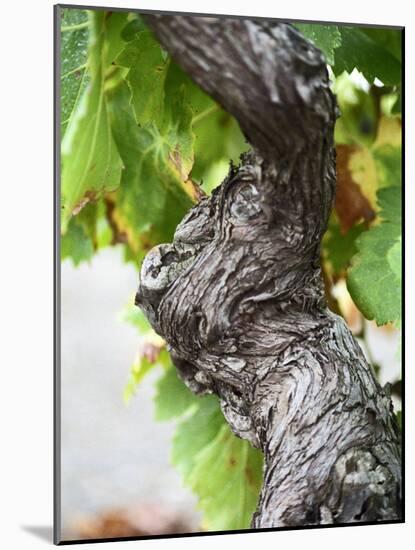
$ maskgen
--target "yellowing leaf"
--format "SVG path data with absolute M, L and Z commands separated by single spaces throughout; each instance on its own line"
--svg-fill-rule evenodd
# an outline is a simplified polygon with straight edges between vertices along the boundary
M 351 154 L 349 164 L 349 168 L 352 173 L 354 179 L 360 186 L 364 194 L 368 199 L 372 206 L 376 207 L 376 194 L 378 190 L 383 187 L 400 185 L 401 181 L 401 125 L 397 119 L 389 119 L 385 117 L 381 117 L 376 140 L 371 148 L 361 147 Z

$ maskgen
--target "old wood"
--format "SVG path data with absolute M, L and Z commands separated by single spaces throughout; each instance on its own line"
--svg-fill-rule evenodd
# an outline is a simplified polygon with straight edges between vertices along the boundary
M 232 167 L 223 184 L 191 210 L 177 229 L 173 244 L 159 245 L 148 254 L 142 266 L 137 302 L 145 311 L 155 330 L 167 340 L 174 363 L 183 380 L 194 393 L 214 392 L 219 396 L 222 410 L 234 433 L 262 449 L 265 457 L 264 483 L 252 524 L 255 528 L 389 520 L 401 518 L 401 472 L 400 441 L 389 394 L 379 386 L 362 352 L 343 320 L 327 308 L 320 268 L 320 244 L 333 203 L 335 187 L 335 161 L 333 143 L 336 103 L 330 88 L 323 54 L 289 24 L 253 20 L 147 15 L 146 20 L 167 50 L 198 84 L 235 116 L 252 148 L 237 167 Z

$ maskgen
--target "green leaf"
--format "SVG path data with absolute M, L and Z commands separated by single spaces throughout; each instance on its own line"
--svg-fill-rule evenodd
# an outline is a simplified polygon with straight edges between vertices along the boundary
M 169 59 L 150 31 L 145 30 L 137 33 L 137 38 L 128 43 L 128 44 L 116 60 L 116 64 L 128 69 L 126 78 L 131 94 L 131 103 L 133 107 L 137 123 L 141 125 L 153 123 L 160 128 L 164 111 L 165 82 L 169 64 Z
M 156 415 L 157 420 L 167 420 L 187 414 L 179 423 L 173 440 L 172 461 L 183 477 L 185 485 L 191 488 L 199 498 L 199 507 L 203 512 L 205 526 L 211 530 L 227 530 L 248 528 L 258 500 L 262 477 L 262 454 L 257 450 L 253 449 L 249 443 L 238 438 L 231 432 L 220 409 L 217 397 L 212 395 L 201 397 L 194 396 L 179 378 L 174 367 L 170 366 L 157 383 L 157 392 L 155 397 Z
M 393 226 L 393 230 L 400 234 L 401 234 L 401 220 L 402 204 L 401 187 L 393 186 L 388 188 L 383 189 L 378 192 L 378 201 L 381 217 L 384 221 L 388 222 Z
M 401 185 L 401 165 L 402 161 L 401 152 L 401 147 L 396 147 L 388 144 L 384 144 L 376 148 L 374 148 L 372 152 L 376 167 L 379 187 L 394 186 Z
M 220 184 L 228 173 L 230 161 L 237 163 L 242 152 L 246 151 L 249 147 L 235 119 L 225 111 L 209 96 L 201 90 L 180 67 L 171 61 L 170 63 L 166 82 L 170 89 L 184 88 L 186 92 L 186 99 L 191 108 L 193 116 L 192 121 L 192 128 L 194 135 L 194 164 L 191 172 L 192 178 L 203 184 L 203 190 L 209 193 L 215 186 Z
M 402 240 L 401 235 L 390 249 L 387 254 L 387 259 L 390 267 L 396 278 L 399 282 L 399 287 L 401 286 L 402 272 Z
M 378 325 L 393 322 L 399 326 L 401 318 L 401 187 L 389 187 L 379 190 L 378 199 L 382 222 L 361 235 L 356 242 L 358 252 L 353 259 L 351 268 L 348 274 L 347 283 L 350 294 L 364 316 L 368 319 L 375 319 Z
M 105 216 L 102 216 L 97 219 L 96 226 L 96 249 L 98 250 L 109 246 L 113 244 L 113 234 L 112 229 Z
M 130 324 L 137 329 L 138 333 L 142 335 L 147 334 L 154 331 L 142 310 L 135 305 L 132 299 L 131 303 L 127 304 L 121 312 L 120 315 L 120 319 L 125 322 Z
M 328 64 L 333 65 L 334 61 L 334 50 L 341 45 L 341 35 L 337 25 L 312 24 L 304 23 L 296 23 L 295 27 L 302 32 L 304 36 L 315 44 L 324 54 Z
M 135 13 L 130 15 L 130 17 L 133 17 L 125 27 L 122 31 L 121 35 L 124 41 L 129 42 L 135 39 L 137 34 L 142 31 L 148 30 L 145 25 L 140 15 Z
M 75 266 L 78 266 L 81 262 L 90 260 L 94 253 L 94 249 L 92 239 L 87 234 L 83 226 L 74 219 L 69 222 L 68 230 L 61 238 L 61 261 L 65 260 L 66 258 L 70 258 Z
M 356 225 L 344 234 L 341 232 L 340 225 L 338 223 L 330 225 L 325 239 L 323 243 L 325 251 L 327 255 L 327 259 L 335 274 L 341 274 L 348 266 L 352 257 L 356 254 L 357 250 L 356 245 L 356 240 L 365 229 L 363 224 Z
M 154 398 L 155 406 L 155 416 L 156 420 L 161 421 L 169 420 L 182 415 L 192 406 L 198 403 L 198 398 L 189 390 L 178 376 L 176 370 L 170 363 L 170 366 L 156 384 L 156 394 Z
M 376 138 L 378 129 L 379 115 L 377 102 L 373 94 L 369 93 L 358 84 L 354 80 L 349 74 L 344 73 L 336 78 L 333 86 L 333 90 L 336 95 L 341 114 L 336 123 L 335 130 L 335 139 L 336 143 L 357 144 L 362 145 L 367 147 L 372 145 Z
M 177 429 L 173 440 L 172 455 L 172 461 L 183 477 L 186 484 L 195 465 L 197 455 L 201 451 L 214 440 L 224 423 L 224 419 L 219 406 L 218 399 L 213 395 L 198 397 L 198 406 L 193 415 L 181 421 Z
M 88 76 L 86 68 L 87 56 L 88 34 L 88 16 L 85 10 L 66 8 L 61 8 L 61 50 L 60 54 L 61 74 L 60 102 L 61 106 L 61 137 L 64 136 L 66 128 L 79 99 L 81 96 L 88 82 Z
M 387 50 L 400 62 L 402 57 L 402 30 L 397 29 L 385 28 L 378 28 L 373 27 L 369 28 L 360 28 L 373 41 Z
M 149 342 L 147 342 L 143 347 L 140 354 L 138 354 L 131 368 L 129 378 L 125 387 L 123 395 L 124 401 L 127 404 L 135 394 L 137 387 L 148 373 L 156 367 L 160 367 L 167 368 L 170 364 L 170 358 L 164 346 L 157 346 Z
M 62 232 L 66 230 L 67 224 L 73 213 L 77 213 L 89 201 L 101 195 L 106 191 L 114 190 L 119 186 L 121 173 L 122 163 L 113 139 L 109 119 L 107 101 L 107 89 L 114 75 L 114 69 L 112 62 L 123 43 L 120 36 L 121 31 L 126 21 L 126 15 L 99 11 L 90 12 L 88 66 L 90 81 L 77 105 L 76 110 L 68 124 L 62 144 Z
M 376 77 L 386 85 L 391 85 L 400 84 L 401 80 L 401 65 L 398 59 L 382 44 L 376 41 L 361 28 L 354 27 L 343 26 L 339 28 L 341 35 L 341 45 L 334 51 L 335 63 L 333 67 L 334 73 L 338 75 L 345 71 L 351 73 L 355 68 L 363 74 L 370 84 Z
M 144 357 L 136 361 L 131 368 L 129 377 L 124 389 L 123 395 L 124 403 L 128 404 L 133 396 L 134 396 L 138 386 L 143 379 L 156 365 Z
M 142 239 L 147 235 L 147 248 L 157 243 L 171 241 L 176 227 L 188 209 L 192 206 L 192 202 L 185 190 L 191 158 L 191 116 L 182 96 L 176 96 L 172 109 L 166 112 L 162 131 L 152 123 L 140 128 L 137 124 L 130 103 L 130 92 L 124 82 L 112 91 L 110 106 L 111 121 L 114 137 L 122 157 L 125 168 L 123 172 L 121 186 L 117 193 L 117 217 L 127 232 L 132 249 L 137 253 L 142 247 Z
M 349 168 L 352 174 L 353 180 L 360 185 L 362 191 L 369 201 L 373 209 L 377 209 L 376 205 L 377 199 L 376 194 L 379 189 L 383 187 L 400 185 L 401 181 L 401 123 L 395 118 L 389 118 L 384 116 L 379 119 L 376 141 L 371 147 L 362 147 L 356 148 L 349 161 Z
M 402 96 L 401 92 L 399 92 L 397 98 L 397 99 L 392 109 L 392 114 L 395 115 L 401 115 L 402 111 Z
M 205 523 L 209 529 L 217 531 L 249 528 L 252 516 L 256 508 L 262 477 L 262 456 L 259 451 L 251 448 L 248 442 L 237 439 L 231 432 L 227 425 L 223 425 L 215 439 L 198 454 L 196 465 L 189 479 L 189 484 L 199 497 L 199 507 L 203 510 Z
M 179 424 L 173 443 L 172 460 L 183 476 L 185 484 L 193 490 L 199 498 L 199 507 L 203 512 L 205 527 L 210 530 L 229 530 L 249 528 L 251 519 L 257 504 L 262 478 L 262 453 L 251 447 L 249 443 L 234 436 L 226 423 L 220 410 L 217 398 L 213 396 L 207 396 L 199 399 L 200 403 L 194 414 Z
M 235 119 L 230 115 L 221 109 L 217 109 L 215 102 L 203 112 L 208 113 L 204 118 L 197 118 L 193 126 L 195 136 L 195 163 L 192 173 L 192 177 L 199 181 L 203 182 L 202 188 L 208 192 L 214 187 L 222 183 L 229 170 L 229 162 L 238 163 L 241 153 L 248 150 L 249 146 L 244 137 Z M 217 167 L 222 167 L 222 171 L 218 172 Z M 217 172 L 214 174 L 215 180 L 212 180 L 213 172 Z

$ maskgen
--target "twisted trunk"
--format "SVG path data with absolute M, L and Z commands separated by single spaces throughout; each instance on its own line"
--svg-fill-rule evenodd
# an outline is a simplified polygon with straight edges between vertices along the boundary
M 196 82 L 236 117 L 253 151 L 243 156 L 239 168 L 231 167 L 228 177 L 213 194 L 193 208 L 178 227 L 172 244 L 161 245 L 148 253 L 141 270 L 136 303 L 145 310 L 155 330 L 167 340 L 174 363 L 186 384 L 196 393 L 214 392 L 219 396 L 222 410 L 234 433 L 262 449 L 265 456 L 264 482 L 253 524 L 255 528 L 400 519 L 401 508 L 400 442 L 390 399 L 376 381 L 360 349 L 342 319 L 327 309 L 320 269 L 320 245 L 332 205 L 335 187 L 335 167 L 333 136 L 336 108 L 322 54 L 289 25 L 273 22 L 213 18 L 147 15 L 146 19 L 168 51 Z

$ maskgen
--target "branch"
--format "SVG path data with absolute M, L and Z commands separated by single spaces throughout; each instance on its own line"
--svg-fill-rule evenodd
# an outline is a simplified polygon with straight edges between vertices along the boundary
M 273 22 L 205 17 L 146 15 L 146 20 L 175 59 L 194 79 L 200 86 L 236 117 L 249 142 L 263 154 L 283 156 L 298 151 L 308 143 L 320 138 L 322 133 L 332 134 L 334 122 L 334 100 L 329 88 L 325 61 L 320 51 L 315 48 L 292 26 Z

